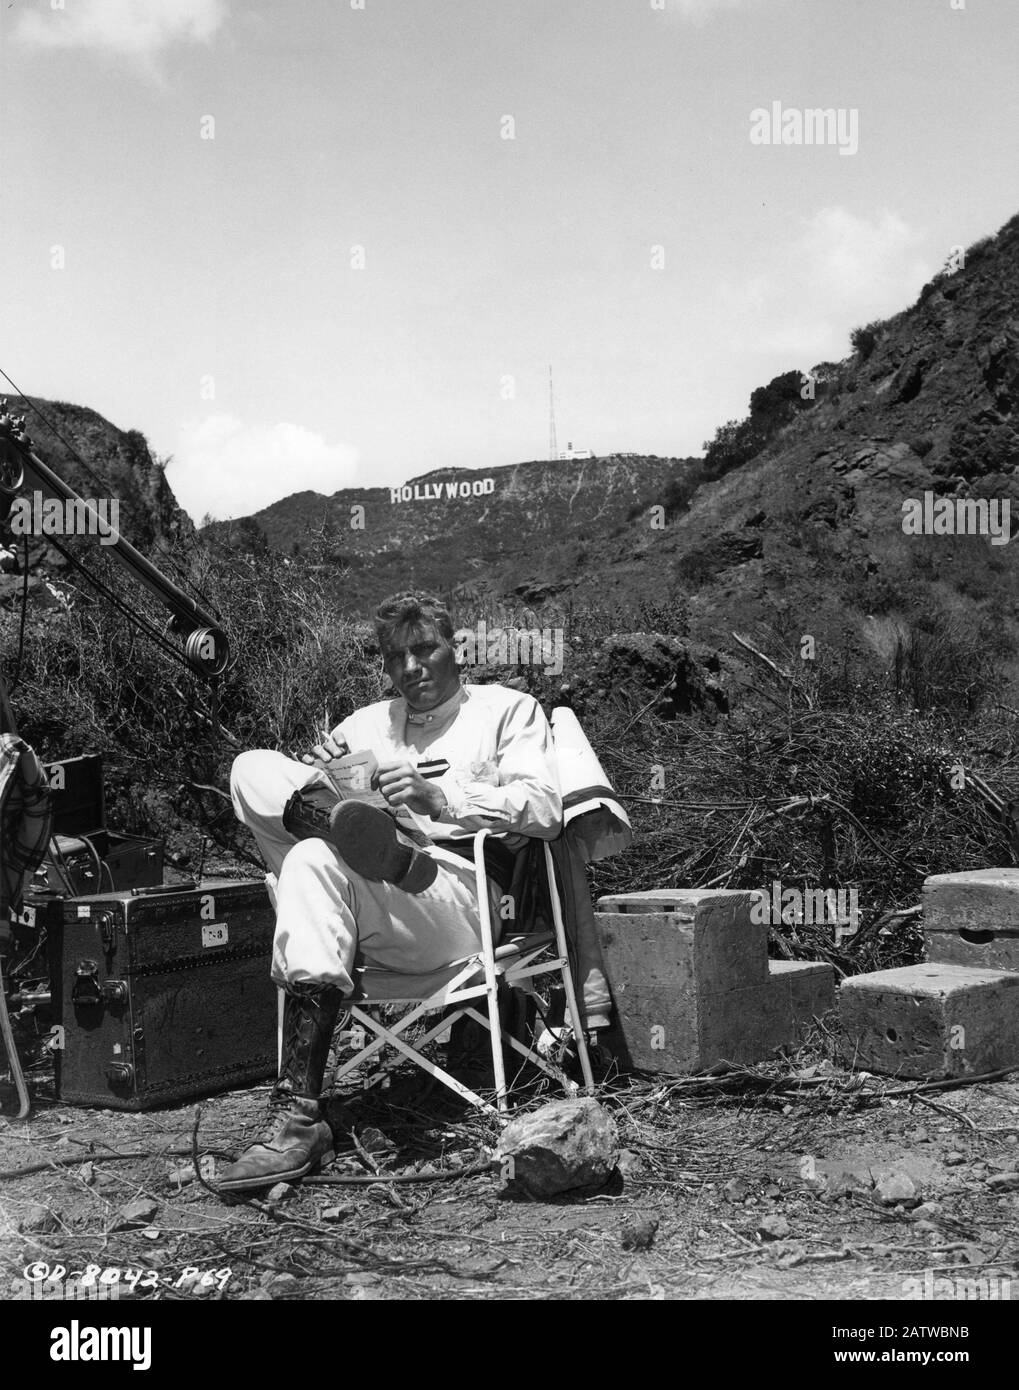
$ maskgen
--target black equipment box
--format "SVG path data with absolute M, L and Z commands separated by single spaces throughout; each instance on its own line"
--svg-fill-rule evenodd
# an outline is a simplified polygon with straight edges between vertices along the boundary
M 93 832 L 96 828 L 105 826 L 105 803 L 102 754 L 92 754 L 64 759 L 42 765 L 50 785 L 53 809 L 53 833 L 70 836 Z
M 269 976 L 275 919 L 264 881 L 215 879 L 198 884 L 92 895 L 47 904 L 45 910 L 55 1023 L 63 1028 L 63 1047 L 56 1052 L 56 1094 L 65 1103 L 139 1111 L 265 1080 L 277 1073 L 277 991 Z
M 58 865 L 51 853 L 36 875 L 44 878 L 50 891 L 67 894 L 69 888 L 75 896 L 161 885 L 163 881 L 165 842 L 161 839 L 140 838 L 102 829 L 77 837 L 59 834 L 54 837 L 60 853 Z
M 60 867 L 50 856 L 41 872 L 50 890 L 60 893 L 91 894 L 163 884 L 165 840 L 124 835 L 107 829 L 102 756 L 97 754 L 61 760 L 44 765 L 51 789 L 54 818 L 52 832 L 60 852 Z

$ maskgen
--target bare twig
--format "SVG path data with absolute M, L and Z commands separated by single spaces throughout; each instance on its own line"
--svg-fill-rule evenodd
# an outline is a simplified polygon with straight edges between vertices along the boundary
M 932 1099 L 922 1094 L 915 1094 L 913 1098 L 940 1113 L 955 1118 L 963 1123 L 975 1132 L 980 1132 L 979 1128 L 971 1118 L 953 1107 L 936 1102 Z
M 129 1153 L 90 1153 L 51 1159 L 22 1167 L 0 1171 L 0 1180 L 16 1178 L 63 1167 L 79 1166 L 86 1162 L 114 1162 L 155 1158 L 192 1156 L 193 1152 L 192 1147 L 162 1150 L 158 1152 L 148 1151 Z
M 191 1139 L 191 1155 L 196 1178 L 206 1190 L 214 1196 L 219 1197 L 217 1189 L 210 1184 L 202 1173 L 198 1153 L 198 1137 L 199 1127 L 203 1106 L 200 1104 L 195 1107 L 195 1111 Z
M 914 1096 L 926 1091 L 954 1089 L 1002 1079 L 1015 1073 L 1019 1068 L 1010 1067 L 966 1077 L 949 1078 L 924 1082 L 914 1087 L 904 1087 L 883 1093 L 885 1097 Z
M 777 665 L 777 663 L 753 646 L 749 641 L 734 631 L 730 634 L 737 643 L 766 666 L 775 674 L 788 683 L 793 684 L 793 678 L 791 673 Z
M 225 792 L 220 788 L 207 784 L 189 781 L 184 784 L 193 789 L 208 792 L 217 795 L 232 805 L 232 800 L 229 794 Z

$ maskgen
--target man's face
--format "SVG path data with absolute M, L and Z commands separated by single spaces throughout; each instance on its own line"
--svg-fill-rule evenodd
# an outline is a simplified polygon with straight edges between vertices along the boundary
M 416 711 L 430 710 L 452 696 L 459 684 L 459 669 L 456 663 L 454 648 L 438 631 L 433 623 L 425 621 L 419 624 L 409 624 L 395 630 L 389 643 L 382 644 L 382 654 L 385 671 L 410 708 Z

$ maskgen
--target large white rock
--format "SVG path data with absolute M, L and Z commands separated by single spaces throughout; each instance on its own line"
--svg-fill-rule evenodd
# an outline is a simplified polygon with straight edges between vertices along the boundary
M 509 1188 L 517 1187 L 536 1197 L 546 1197 L 571 1189 L 604 1183 L 614 1169 L 619 1153 L 616 1127 L 610 1115 L 598 1102 L 590 1098 L 550 1102 L 538 1110 L 522 1114 L 509 1123 L 501 1136 L 496 1152 Z

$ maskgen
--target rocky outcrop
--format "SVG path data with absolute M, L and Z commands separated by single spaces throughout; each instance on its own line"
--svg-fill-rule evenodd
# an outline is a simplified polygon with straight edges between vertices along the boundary
M 1000 415 L 1007 417 L 1012 416 L 1019 405 L 1019 318 L 1014 318 L 987 343 L 978 349 L 977 358 L 988 390 Z
M 713 720 L 728 708 L 728 699 L 719 679 L 720 665 L 717 655 L 703 648 L 695 648 L 675 637 L 658 632 L 646 633 L 633 632 L 609 635 L 602 642 L 592 678 L 600 688 L 625 688 L 634 702 L 635 711 L 650 702 L 655 713 L 663 719 L 673 719 L 678 715 L 704 715 Z

